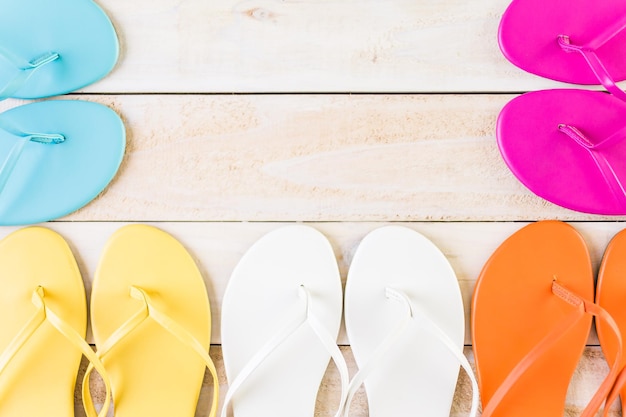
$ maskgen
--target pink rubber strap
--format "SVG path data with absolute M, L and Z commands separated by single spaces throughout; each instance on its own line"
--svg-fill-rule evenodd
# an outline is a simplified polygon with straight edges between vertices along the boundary
M 589 43 L 585 45 L 579 45 L 572 43 L 569 35 L 565 34 L 559 35 L 557 39 L 559 46 L 566 52 L 578 52 L 582 55 L 599 81 L 608 91 L 621 100 L 626 101 L 626 93 L 617 86 L 615 81 L 606 68 L 598 56 L 596 50 L 626 29 L 626 19 L 616 19 L 612 25 L 607 27 L 600 35 L 596 37 Z
M 565 124 L 559 124 L 558 130 L 568 136 L 589 153 L 618 203 L 626 211 L 626 190 L 619 177 L 602 151 L 602 148 L 626 138 L 626 126 L 622 128 L 607 138 L 597 143 L 594 143 L 576 127 Z

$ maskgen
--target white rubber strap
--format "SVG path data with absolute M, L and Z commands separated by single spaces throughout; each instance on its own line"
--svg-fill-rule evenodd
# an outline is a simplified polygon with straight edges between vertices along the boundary
M 271 338 L 257 352 L 244 366 L 235 378 L 229 385 L 229 389 L 223 403 L 221 415 L 223 417 L 227 416 L 229 406 L 235 394 L 243 384 L 262 363 L 273 352 L 300 327 L 306 324 L 310 326 L 324 347 L 328 352 L 333 360 L 339 371 L 341 380 L 341 401 L 336 416 L 340 416 L 341 411 L 344 407 L 349 378 L 347 365 L 337 345 L 335 340 L 320 321 L 311 311 L 311 295 L 304 286 L 300 286 L 300 295 L 306 304 L 293 319 L 287 323 Z
M 440 341 L 457 360 L 468 376 L 472 386 L 472 402 L 469 417 L 475 417 L 478 411 L 479 397 L 479 391 L 478 384 L 471 366 L 464 354 L 442 329 L 427 316 L 424 312 L 417 310 L 412 310 L 417 319 L 414 323 L 418 326 L 430 332 Z
M 349 414 L 351 401 L 357 391 L 364 382 L 372 370 L 376 369 L 379 362 L 401 335 L 405 332 L 407 325 L 412 324 L 418 328 L 426 330 L 435 336 L 448 350 L 457 360 L 468 375 L 472 385 L 472 403 L 469 417 L 476 417 L 478 411 L 479 397 L 478 385 L 473 372 L 471 366 L 462 352 L 441 328 L 430 319 L 427 315 L 420 311 L 416 311 L 412 306 L 411 302 L 404 292 L 390 288 L 385 288 L 385 295 L 390 299 L 401 303 L 404 308 L 403 316 L 395 327 L 376 348 L 365 365 L 361 367 L 350 383 L 345 407 L 342 416 L 347 417 Z

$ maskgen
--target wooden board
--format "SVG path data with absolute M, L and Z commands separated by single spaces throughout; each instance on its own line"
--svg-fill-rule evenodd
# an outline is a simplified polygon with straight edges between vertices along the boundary
M 566 220 L 598 220 L 602 217 L 573 212 L 536 197 L 513 176 L 502 160 L 495 141 L 495 121 L 500 110 L 513 96 L 477 95 L 278 95 L 215 96 L 195 95 L 114 95 L 79 97 L 109 105 L 121 114 L 127 126 L 128 142 L 125 159 L 117 176 L 100 198 L 70 216 L 66 220 L 111 221 L 493 221 L 533 220 L 556 218 Z M 4 106 L 19 104 L 9 101 Z
M 121 93 L 187 92 L 194 93 L 239 92 L 513 92 L 565 86 L 559 83 L 528 74 L 509 63 L 500 53 L 497 43 L 497 30 L 500 18 L 510 1 L 506 0 L 386 0 L 327 0 L 323 1 L 275 0 L 224 0 L 216 1 L 194 0 L 102 0 L 98 2 L 112 17 L 122 42 L 121 61 L 111 76 L 84 91 L 93 92 Z

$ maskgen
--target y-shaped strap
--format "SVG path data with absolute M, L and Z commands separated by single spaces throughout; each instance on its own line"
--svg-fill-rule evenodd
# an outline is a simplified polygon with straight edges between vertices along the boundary
M 52 62 L 60 58 L 59 54 L 55 52 L 47 52 L 29 61 L 26 61 L 14 54 L 9 50 L 0 45 L 0 59 L 6 61 L 16 69 L 15 75 L 3 86 L 0 86 L 0 100 L 2 100 L 10 97 L 24 85 L 32 75 L 36 73 L 39 69 Z
M 603 417 L 605 417 L 608 415 L 608 411 L 611 405 L 619 398 L 621 389 L 626 385 L 626 365 L 620 372 L 615 382 L 608 395 L 607 399 L 605 403 Z M 622 401 L 626 401 L 626 399 L 622 399 Z
M 623 140 L 626 138 L 626 125 L 607 138 L 595 144 L 585 136 L 580 130 L 573 126 L 564 124 L 558 124 L 558 130 L 566 135 L 587 151 L 594 161 L 610 190 L 620 206 L 626 211 L 626 190 L 620 179 L 611 165 L 602 152 L 602 148 Z
M 339 407 L 335 417 L 339 417 L 344 406 L 349 377 L 347 366 L 334 338 L 329 333 L 325 327 L 313 313 L 311 307 L 311 296 L 308 290 L 302 284 L 299 289 L 300 297 L 304 303 L 303 307 L 294 318 L 283 326 L 244 366 L 239 373 L 229 385 L 229 389 L 223 404 L 221 415 L 223 417 L 227 417 L 228 408 L 236 392 L 250 376 L 264 361 L 277 348 L 297 330 L 306 324 L 313 330 L 321 343 L 331 356 L 340 373 L 341 385 L 341 398 Z
M 43 323 L 47 321 L 51 325 L 88 359 L 90 366 L 96 369 L 104 381 L 106 392 L 104 407 L 97 415 L 93 409 L 89 410 L 85 409 L 88 417 L 105 417 L 107 413 L 111 397 L 111 392 L 109 380 L 103 365 L 95 353 L 80 334 L 71 326 L 62 319 L 47 306 L 45 299 L 45 292 L 43 286 L 39 286 L 33 291 L 32 298 L 32 302 L 37 309 L 32 316 L 13 339 L 0 356 L 0 376 L 14 357 Z
M 595 51 L 626 29 L 626 19 L 616 17 L 613 23 L 607 27 L 602 33 L 589 43 L 585 45 L 577 45 L 572 43 L 569 35 L 563 33 L 556 38 L 559 45 L 564 51 L 569 53 L 574 52 L 580 53 L 584 58 L 599 81 L 606 89 L 621 100 L 626 101 L 626 93 L 620 89 L 598 56 Z
M 0 166 L 0 194 L 2 193 L 22 153 L 26 144 L 30 141 L 42 144 L 59 144 L 64 142 L 66 137 L 61 134 L 39 133 L 32 133 L 24 132 L 12 125 L 6 120 L 0 117 L 0 129 L 17 138 L 17 140 Z
M 568 289 L 555 279 L 552 284 L 552 293 L 575 308 L 539 342 L 510 372 L 500 385 L 483 410 L 482 417 L 490 417 L 494 412 L 510 390 L 524 373 L 557 342 L 575 326 L 586 313 L 605 321 L 614 333 L 617 341 L 618 353 L 608 375 L 604 380 L 581 415 L 581 417 L 590 417 L 595 416 L 600 407 L 609 394 L 620 371 L 622 346 L 622 338 L 618 327 L 615 321 L 604 309 L 590 301 L 586 300 Z M 605 405 L 604 416 L 608 415 L 609 407 Z
M 115 331 L 98 349 L 97 354 L 99 358 L 104 359 L 109 352 L 124 338 L 127 336 L 142 323 L 149 318 L 158 324 L 164 329 L 174 336 L 184 345 L 192 349 L 203 361 L 211 374 L 213 381 L 213 398 L 209 417 L 215 417 L 219 398 L 219 384 L 215 366 L 206 349 L 192 334 L 168 316 L 156 308 L 149 295 L 141 288 L 132 286 L 130 289 L 130 294 L 133 298 L 143 301 L 144 306 L 132 316 Z M 83 379 L 83 399 L 90 399 L 89 384 L 89 376 L 93 368 L 89 365 Z M 88 400 L 86 402 L 93 409 L 93 404 Z
M 407 295 L 402 291 L 391 288 L 386 288 L 385 293 L 388 299 L 398 302 L 402 305 L 404 311 L 403 316 L 395 327 L 376 348 L 365 365 L 361 367 L 350 383 L 344 410 L 341 416 L 348 417 L 352 399 L 357 391 L 372 371 L 379 365 L 380 361 L 403 333 L 407 330 L 407 326 L 411 325 L 414 327 L 413 331 L 425 330 L 432 334 L 455 358 L 469 376 L 472 386 L 472 401 L 470 417 L 475 417 L 478 411 L 479 397 L 478 385 L 471 367 L 463 353 L 442 329 L 425 313 L 413 307 Z

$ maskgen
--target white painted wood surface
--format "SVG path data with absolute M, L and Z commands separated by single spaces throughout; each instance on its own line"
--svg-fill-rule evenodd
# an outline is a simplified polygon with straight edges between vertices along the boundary
M 97 0 L 113 19 L 121 41 L 120 62 L 107 78 L 63 99 L 82 99 L 108 104 L 123 117 L 128 133 L 127 151 L 119 174 L 101 196 L 79 211 L 46 226 L 58 231 L 68 240 L 76 254 L 88 291 L 104 243 L 115 230 L 131 222 L 151 223 L 174 235 L 194 256 L 204 276 L 213 311 L 212 355 L 218 366 L 223 397 L 227 389 L 221 357 L 219 324 L 221 299 L 231 272 L 244 251 L 266 232 L 292 222 L 310 222 L 331 240 L 344 281 L 352 255 L 360 240 L 372 229 L 397 221 L 426 235 L 446 254 L 457 274 L 466 309 L 466 355 L 472 360 L 469 320 L 470 295 L 483 264 L 504 239 L 530 221 L 549 218 L 571 221 L 587 240 L 595 272 L 610 237 L 626 226 L 626 217 L 612 218 L 575 213 L 543 201 L 524 188 L 505 167 L 495 144 L 495 121 L 502 106 L 520 92 L 565 85 L 527 74 L 507 62 L 499 52 L 496 39 L 498 21 L 510 0 L 219 0 Z M 568 394 L 566 415 L 578 415 L 608 369 L 593 331 Z M 332 416 L 338 395 L 338 375 L 330 368 L 320 391 L 316 416 Z M 461 417 L 469 413 L 470 385 L 462 375 L 450 416 Z M 362 391 L 355 401 L 352 416 L 367 417 L 366 396 Z M 343 330 L 338 340 L 353 372 L 357 371 Z M 210 386 L 204 388 L 197 417 L 206 417 Z M 22 104 L 20 100 L 0 101 L 0 110 Z M 95 394 L 102 398 L 103 388 L 93 380 Z M 17 228 L 2 227 L 0 238 Z M 83 415 L 77 398 L 77 416 Z M 610 416 L 619 415 L 615 406 Z
M 479 92 L 523 91 L 564 86 L 559 83 L 527 74 L 508 63 L 499 51 L 496 34 L 500 18 L 510 0 L 325 0 L 313 1 L 291 0 L 132 0 L 100 0 L 100 4 L 111 15 L 123 44 L 122 60 L 111 76 L 85 91 L 150 93 L 155 92 Z
M 507 95 L 174 95 L 90 95 L 77 98 L 97 101 L 109 105 L 121 114 L 127 126 L 128 140 L 126 155 L 119 173 L 105 193 L 83 209 L 69 216 L 66 220 L 131 221 L 478 221 L 534 220 L 556 218 L 564 220 L 598 220 L 602 217 L 582 214 L 558 207 L 535 196 L 512 175 L 501 158 L 495 139 L 495 121 L 502 106 L 514 96 Z

